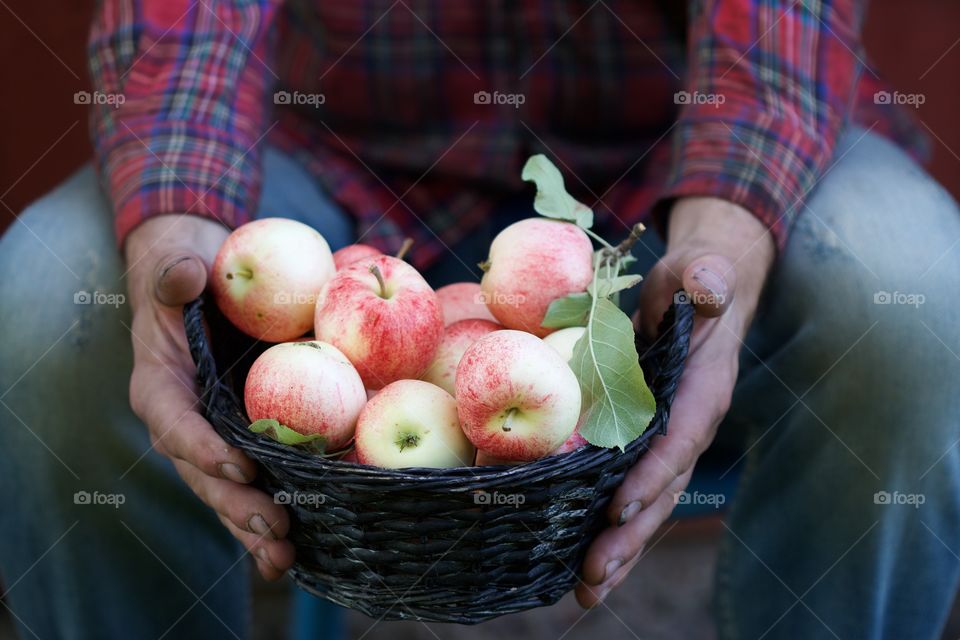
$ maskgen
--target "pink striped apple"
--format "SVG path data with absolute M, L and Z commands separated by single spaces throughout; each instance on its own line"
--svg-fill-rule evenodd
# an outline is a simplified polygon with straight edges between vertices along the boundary
M 465 319 L 482 319 L 492 321 L 496 320 L 485 303 L 480 284 L 468 282 L 460 282 L 437 288 L 436 293 L 440 301 L 443 312 L 445 325 L 448 326 Z
M 561 446 L 574 431 L 581 410 L 581 394 L 579 384 L 571 369 L 555 351 L 534 335 L 516 330 L 502 330 L 490 333 L 476 341 L 463 355 L 456 371 L 456 398 L 461 425 L 468 438 L 478 449 L 493 457 L 506 460 L 529 461 L 547 455 Z
M 443 337 L 434 359 L 427 371 L 423 374 L 422 379 L 438 386 L 451 394 L 455 393 L 455 378 L 457 366 L 464 352 L 477 340 L 484 335 L 503 328 L 500 324 L 481 319 L 465 319 L 451 324 L 445 329 Z
M 422 375 L 434 358 L 443 334 L 443 319 L 437 296 L 423 278 L 412 266 L 394 257 L 380 255 L 355 261 L 337 273 L 321 290 L 316 304 L 314 329 L 317 339 L 329 342 L 344 352 L 357 369 L 367 389 L 377 390 L 396 380 L 417 378 Z
M 373 247 L 368 245 L 358 243 L 348 245 L 341 248 L 334 252 L 332 256 L 337 271 L 352 263 L 364 258 L 368 258 L 381 255 L 380 251 Z

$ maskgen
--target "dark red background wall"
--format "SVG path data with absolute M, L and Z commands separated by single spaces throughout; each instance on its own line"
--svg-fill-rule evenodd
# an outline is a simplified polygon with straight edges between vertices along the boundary
M 83 44 L 93 8 L 92 0 L 57 2 L 50 0 L 8 0 L 0 5 L 0 123 L 0 229 L 5 228 L 25 205 L 55 185 L 90 156 L 84 107 L 73 103 L 73 93 L 88 86 Z M 957 123 L 960 101 L 960 3 L 949 0 L 874 0 L 866 29 L 867 47 L 878 71 L 890 79 L 899 91 L 925 94 L 927 100 L 918 113 L 933 135 L 935 150 L 932 173 L 960 199 L 960 127 Z

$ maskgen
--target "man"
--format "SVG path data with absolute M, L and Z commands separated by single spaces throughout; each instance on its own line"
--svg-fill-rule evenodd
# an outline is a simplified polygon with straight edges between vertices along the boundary
M 665 249 L 638 250 L 652 267 L 641 292 L 639 327 L 649 333 L 681 284 L 701 304 L 692 347 L 666 436 L 632 469 L 609 509 L 610 524 L 589 550 L 576 598 L 593 606 L 623 580 L 688 483 L 694 463 L 720 429 L 749 435 L 745 470 L 727 519 L 717 582 L 718 631 L 721 638 L 937 638 L 957 589 L 960 532 L 957 375 L 960 338 L 953 293 L 960 284 L 957 205 L 908 156 L 910 126 L 863 59 L 859 38 L 862 3 L 740 0 L 693 2 L 685 18 L 672 2 L 307 2 L 214 2 L 106 0 L 91 35 L 91 67 L 97 93 L 122 98 L 92 100 L 97 175 L 88 167 L 27 210 L 3 239 L 0 264 L 5 459 L 0 471 L 9 500 L 3 511 L 0 563 L 17 623 L 41 637 L 140 637 L 244 634 L 249 608 L 240 542 L 267 579 L 279 578 L 293 560 L 285 511 L 249 485 L 256 466 L 217 437 L 200 413 L 179 307 L 203 291 L 207 268 L 229 229 L 255 215 L 285 215 L 314 224 L 335 248 L 359 237 L 389 250 L 406 234 L 416 239 L 413 261 L 434 283 L 471 278 L 485 241 L 507 220 L 531 213 L 519 170 L 528 154 L 542 151 L 559 164 L 573 193 L 593 207 L 612 241 L 648 214 L 666 235 Z M 127 304 L 101 304 L 125 292 Z

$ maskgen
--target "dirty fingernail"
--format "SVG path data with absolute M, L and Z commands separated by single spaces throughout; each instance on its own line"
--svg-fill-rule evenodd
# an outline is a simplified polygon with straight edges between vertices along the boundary
M 219 473 L 224 478 L 236 482 L 246 484 L 248 480 L 237 465 L 232 463 L 220 463 L 218 466 Z
M 247 522 L 247 528 L 253 533 L 262 536 L 268 537 L 272 539 L 277 539 L 275 534 L 273 533 L 268 524 L 261 514 L 258 513 L 251 516 Z
M 256 551 L 256 556 L 262 561 L 271 567 L 279 571 L 279 569 L 273 564 L 265 547 L 259 547 Z
M 623 526 L 633 518 L 642 508 L 642 503 L 639 501 L 632 501 L 625 506 L 621 512 L 618 522 L 618 526 Z
M 720 297 L 726 290 L 726 285 L 722 276 L 707 268 L 699 269 L 693 276 L 693 279 L 699 282 L 713 294 Z

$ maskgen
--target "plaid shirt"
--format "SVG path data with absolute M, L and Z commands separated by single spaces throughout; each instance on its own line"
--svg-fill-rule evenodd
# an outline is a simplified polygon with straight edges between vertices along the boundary
M 473 230 L 498 202 L 531 188 L 518 178 L 529 154 L 543 152 L 561 167 L 571 193 L 595 209 L 602 232 L 617 240 L 631 224 L 681 196 L 715 196 L 740 204 L 758 217 L 782 245 L 805 195 L 828 169 L 837 136 L 851 121 L 885 134 L 920 155 L 922 144 L 906 111 L 873 95 L 884 88 L 865 62 L 859 36 L 864 4 L 853 0 L 698 0 L 679 13 L 680 0 L 490 0 L 486 1 L 364 0 L 325 3 L 319 0 L 103 0 L 92 31 L 89 56 L 95 88 L 92 127 L 100 175 L 114 205 L 118 240 L 149 215 L 184 212 L 213 217 L 232 227 L 247 220 L 256 207 L 261 182 L 260 153 L 266 140 L 299 157 L 332 197 L 354 216 L 364 240 L 390 251 L 405 234 L 417 242 L 415 262 L 423 268 Z

